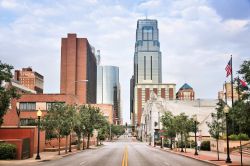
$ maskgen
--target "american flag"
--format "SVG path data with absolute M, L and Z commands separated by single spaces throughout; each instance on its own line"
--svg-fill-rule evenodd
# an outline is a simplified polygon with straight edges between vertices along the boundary
M 232 74 L 232 58 L 231 58 L 227 65 L 225 69 L 227 73 L 226 72 L 226 77 L 227 77 Z

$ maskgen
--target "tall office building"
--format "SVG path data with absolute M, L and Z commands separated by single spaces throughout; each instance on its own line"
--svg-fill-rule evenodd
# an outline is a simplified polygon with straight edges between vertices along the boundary
M 97 68 L 97 104 L 112 104 L 114 109 L 113 116 L 114 119 L 113 120 L 115 124 L 120 124 L 121 122 L 121 116 L 120 96 L 120 92 L 119 73 L 119 68 L 115 66 L 102 66 L 98 65 Z M 100 51 L 98 50 L 96 55 L 99 62 L 98 64 L 100 64 Z
M 117 96 L 114 96 L 114 92 L 117 87 L 119 87 L 119 68 L 115 66 L 97 66 L 97 104 L 114 104 L 114 98 Z
M 134 60 L 134 74 L 136 83 L 161 83 L 162 81 L 162 70 L 160 46 L 159 40 L 158 25 L 157 20 L 153 20 L 146 19 L 142 20 L 138 20 L 137 24 L 136 37 L 135 49 Z
M 20 84 L 28 88 L 37 92 L 38 93 L 43 93 L 44 79 L 44 77 L 40 74 L 34 71 L 33 71 L 31 67 L 27 67 L 29 68 L 22 68 L 22 70 L 15 70 L 14 78 L 17 82 L 18 80 Z
M 157 20 L 149 19 L 141 19 L 137 21 L 136 40 L 135 44 L 134 63 L 134 74 L 130 82 L 130 98 L 131 110 L 130 108 L 131 114 L 131 124 L 134 126 L 140 126 L 142 112 L 144 108 L 145 103 L 149 98 L 152 91 L 156 96 L 167 99 L 167 100 L 171 100 L 175 99 L 175 83 L 162 84 L 162 65 L 160 48 L 159 35 L 158 25 Z
M 77 95 L 76 96 L 78 99 L 80 104 L 92 103 L 96 103 L 96 92 L 97 70 L 96 59 L 94 54 L 93 49 L 86 38 L 77 38 L 77 34 L 68 34 L 67 38 L 62 38 L 61 51 L 61 77 L 60 92 L 63 94 Z

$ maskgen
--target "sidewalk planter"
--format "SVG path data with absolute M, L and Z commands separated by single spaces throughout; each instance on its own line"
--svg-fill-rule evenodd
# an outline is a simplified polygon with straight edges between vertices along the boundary
M 226 140 L 219 140 L 218 145 L 219 152 L 226 153 L 227 148 L 227 144 Z M 231 140 L 229 142 L 229 146 L 231 152 L 234 148 L 241 146 L 240 145 L 240 141 Z M 210 145 L 211 151 L 217 151 L 217 144 L 216 139 L 215 141 L 214 139 L 210 141 Z M 250 141 L 242 141 L 242 145 L 249 143 Z

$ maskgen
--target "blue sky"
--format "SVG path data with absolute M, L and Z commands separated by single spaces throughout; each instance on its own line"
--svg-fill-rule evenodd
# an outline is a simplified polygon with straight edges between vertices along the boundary
M 95 48 L 101 50 L 102 65 L 115 65 L 120 67 L 120 79 L 121 85 L 123 117 L 125 121 L 129 121 L 129 80 L 132 75 L 136 24 L 137 19 L 145 18 L 147 12 L 148 18 L 157 19 L 159 24 L 160 41 L 161 45 L 164 83 L 177 83 L 177 89 L 186 82 L 192 86 L 196 92 L 196 98 L 217 98 L 217 93 L 222 87 L 223 82 L 226 81 L 224 69 L 232 53 L 233 57 L 233 66 L 236 72 L 243 60 L 249 60 L 250 56 L 250 0 L 244 0 L 152 0 L 138 1 L 130 0 L 118 1 L 81 0 L 77 1 L 65 0 L 43 0 L 39 1 L 31 0 L 0 0 L 0 60 L 13 65 L 17 69 L 24 67 L 31 66 L 38 72 L 45 76 L 45 92 L 50 93 L 59 93 L 60 67 L 60 46 L 61 38 L 66 36 L 69 33 L 77 33 L 78 37 L 86 37 Z

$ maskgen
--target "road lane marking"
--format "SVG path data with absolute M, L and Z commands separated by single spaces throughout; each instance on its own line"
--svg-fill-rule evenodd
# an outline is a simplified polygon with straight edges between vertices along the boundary
M 126 161 L 125 159 L 126 163 L 125 166 L 128 166 L 128 149 L 126 145 Z
M 166 162 L 163 163 L 167 166 L 170 166 L 170 164 Z
M 122 166 L 128 166 L 128 152 L 127 145 L 126 145 L 124 150 L 122 162 Z
M 86 162 L 87 161 L 84 161 L 80 163 L 80 166 L 84 165 Z

